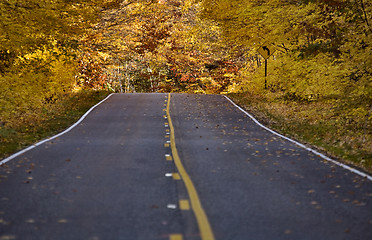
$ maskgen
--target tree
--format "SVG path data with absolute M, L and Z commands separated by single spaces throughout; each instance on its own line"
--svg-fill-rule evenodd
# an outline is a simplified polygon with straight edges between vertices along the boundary
M 76 1 L 62 0 L 48 0 L 36 1 L 12 0 L 12 1 L 0 1 L 0 89 L 2 93 L 0 99 L 1 108 L 0 121 L 7 124 L 19 124 L 25 121 L 38 121 L 41 110 L 47 105 L 54 102 L 63 94 L 72 90 L 75 84 L 75 78 L 77 67 L 77 59 L 81 51 L 79 42 L 89 27 L 96 22 L 100 9 L 112 1 L 92 1 L 80 0 Z
M 356 87 L 358 81 L 365 90 L 371 76 L 371 64 L 367 55 L 371 55 L 371 28 L 369 24 L 371 4 L 363 1 L 338 0 L 326 1 L 311 0 L 307 1 L 285 1 L 273 0 L 269 1 L 251 0 L 202 0 L 202 18 L 217 21 L 220 26 L 226 43 L 238 51 L 246 50 L 248 59 L 255 59 L 257 48 L 266 41 L 276 46 L 277 51 L 271 64 L 272 68 L 271 91 L 281 91 L 285 94 L 289 94 L 296 98 L 303 99 L 311 99 L 328 96 L 344 94 L 346 90 L 351 91 Z M 247 71 L 253 85 L 260 77 L 260 71 Z M 246 62 L 250 67 L 255 66 Z

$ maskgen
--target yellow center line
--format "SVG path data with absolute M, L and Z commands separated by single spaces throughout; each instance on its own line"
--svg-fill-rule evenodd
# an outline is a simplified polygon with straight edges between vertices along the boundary
M 174 180 L 181 180 L 181 176 L 177 173 L 173 173 L 172 176 Z
M 200 202 L 199 197 L 192 181 L 185 169 L 181 161 L 176 147 L 174 129 L 170 114 L 170 105 L 171 95 L 169 92 L 168 97 L 167 107 L 166 111 L 169 123 L 170 133 L 171 149 L 174 161 L 179 173 L 184 181 L 191 203 L 191 207 L 194 213 L 197 220 L 198 225 L 202 240 L 214 240 L 214 236 L 208 219 Z
M 190 207 L 189 200 L 180 200 L 179 202 L 179 206 L 181 210 L 190 210 Z
M 183 240 L 183 236 L 180 234 L 174 234 L 170 235 L 170 240 Z

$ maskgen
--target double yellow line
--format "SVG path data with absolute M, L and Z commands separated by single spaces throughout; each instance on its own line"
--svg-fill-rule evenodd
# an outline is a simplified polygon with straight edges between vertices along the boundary
M 214 236 L 207 217 L 202 206 L 198 196 L 197 192 L 191 179 L 185 169 L 181 161 L 176 147 L 174 129 L 170 114 L 170 105 L 171 95 L 169 92 L 168 96 L 167 107 L 166 112 L 169 124 L 170 132 L 170 139 L 171 149 L 174 161 L 178 171 L 182 178 L 185 184 L 190 200 L 192 209 L 196 217 L 198 225 L 202 240 L 214 240 Z

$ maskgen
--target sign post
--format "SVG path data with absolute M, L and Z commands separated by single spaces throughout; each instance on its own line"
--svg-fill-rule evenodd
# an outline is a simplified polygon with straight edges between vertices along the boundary
M 267 59 L 274 53 L 276 49 L 270 44 L 269 43 L 265 43 L 257 50 L 260 55 L 265 59 L 265 89 L 267 89 Z

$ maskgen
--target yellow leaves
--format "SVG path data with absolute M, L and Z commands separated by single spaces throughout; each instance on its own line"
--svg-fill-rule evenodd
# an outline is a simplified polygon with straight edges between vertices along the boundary
M 232 44 L 247 47 L 246 53 L 251 59 L 247 61 L 247 65 L 256 66 L 262 66 L 261 59 L 256 58 L 257 53 L 248 49 L 254 49 L 256 44 L 265 40 L 272 42 L 281 48 L 269 62 L 269 88 L 274 92 L 281 93 L 292 100 L 311 101 L 344 94 L 346 92 L 366 97 L 372 93 L 371 81 L 367 79 L 372 73 L 372 58 L 370 57 L 372 48 L 372 34 L 365 34 L 371 30 L 361 16 L 360 7 L 347 1 L 338 1 L 339 5 L 329 3 L 325 1 L 318 2 L 306 1 L 301 3 L 286 1 L 245 1 L 243 5 L 241 1 L 213 0 L 203 0 L 202 4 L 202 16 L 206 19 L 218 22 L 224 36 L 226 45 Z M 245 83 L 244 88 L 259 94 L 263 93 L 262 89 L 264 85 L 263 66 L 255 71 L 244 71 L 239 80 Z M 366 12 L 372 8 L 369 4 Z
M 358 108 L 354 108 L 349 111 L 345 117 L 347 118 L 349 117 L 351 118 L 362 119 L 364 120 L 368 114 L 368 109 L 367 109 L 364 107 L 356 107 Z
M 3 94 L 0 97 L 0 102 L 2 106 L 1 113 L 1 121 L 6 122 L 11 125 L 14 124 L 21 124 L 28 121 L 37 122 L 40 117 L 40 111 L 46 102 L 54 102 L 60 94 L 71 89 L 75 81 L 74 76 L 76 68 L 72 61 L 72 57 L 64 55 L 62 50 L 58 48 L 55 41 L 54 41 L 51 47 L 47 48 L 46 46 L 18 57 L 11 68 L 0 76 L 0 90 Z
M 110 54 L 99 51 L 97 52 L 99 56 L 99 57 L 103 59 L 103 61 L 105 61 L 112 56 Z

